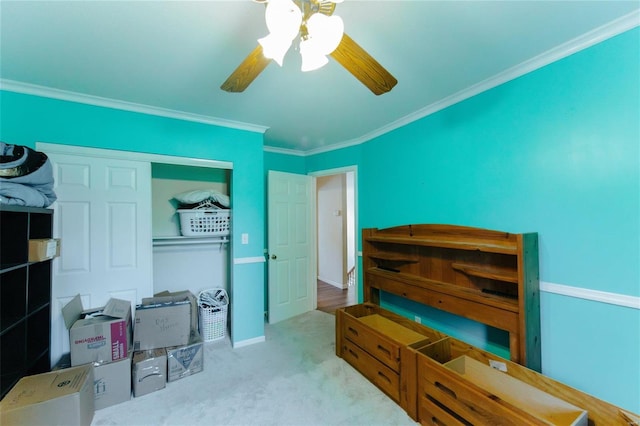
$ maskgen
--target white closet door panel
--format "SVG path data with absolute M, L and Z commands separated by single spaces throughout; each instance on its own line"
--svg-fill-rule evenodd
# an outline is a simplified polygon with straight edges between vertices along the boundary
M 61 251 L 56 270 L 57 275 L 90 272 L 90 261 L 89 252 L 90 236 L 89 228 L 90 222 L 89 218 L 90 204 L 87 202 L 70 202 L 58 201 L 56 211 L 56 222 L 59 226 L 59 235 L 65 235 L 64 247 Z M 69 241 L 73 241 L 73 243 L 65 244 Z
M 108 214 L 107 222 L 108 226 L 107 233 L 109 240 L 109 261 L 107 265 L 107 269 L 131 268 L 135 268 L 137 264 L 136 216 L 137 210 L 135 203 L 108 203 Z
M 61 317 L 61 307 L 77 294 L 81 294 L 84 308 L 101 307 L 112 297 L 129 300 L 133 306 L 143 298 L 153 295 L 153 283 L 151 217 L 151 170 L 148 162 L 46 152 L 54 166 L 55 189 L 58 199 L 54 206 L 54 235 L 61 239 L 61 256 L 54 263 L 52 295 L 54 302 L 52 312 L 52 362 L 68 351 L 68 334 Z

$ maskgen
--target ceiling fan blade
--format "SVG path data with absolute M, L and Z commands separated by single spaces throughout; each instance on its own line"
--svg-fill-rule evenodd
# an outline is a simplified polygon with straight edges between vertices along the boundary
M 388 92 L 397 84 L 397 80 L 381 65 L 359 45 L 345 33 L 339 45 L 330 55 L 334 59 L 339 63 L 367 87 L 375 94 L 378 95 Z
M 223 90 L 230 92 L 243 92 L 252 82 L 269 64 L 272 60 L 263 56 L 263 51 L 262 47 L 259 43 L 258 46 L 249 54 L 220 87 Z

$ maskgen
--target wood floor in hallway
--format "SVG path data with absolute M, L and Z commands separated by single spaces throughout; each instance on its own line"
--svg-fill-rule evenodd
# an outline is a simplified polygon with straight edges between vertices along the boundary
M 336 309 L 347 306 L 358 303 L 355 296 L 355 287 L 353 286 L 343 290 L 320 280 L 317 280 L 317 309 L 334 315 Z

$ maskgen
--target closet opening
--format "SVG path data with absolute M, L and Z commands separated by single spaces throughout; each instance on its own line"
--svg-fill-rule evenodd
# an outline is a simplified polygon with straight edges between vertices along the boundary
M 228 294 L 230 289 L 230 252 L 229 248 L 230 231 L 224 232 L 231 227 L 225 224 L 223 228 L 206 228 L 200 233 L 196 233 L 186 222 L 181 229 L 181 222 L 189 220 L 191 213 L 187 209 L 199 208 L 223 218 L 232 217 L 230 197 L 230 186 L 231 170 L 205 167 L 159 163 L 151 163 L 152 184 L 152 215 L 154 292 L 190 290 L 196 297 L 200 291 L 213 288 L 223 288 Z

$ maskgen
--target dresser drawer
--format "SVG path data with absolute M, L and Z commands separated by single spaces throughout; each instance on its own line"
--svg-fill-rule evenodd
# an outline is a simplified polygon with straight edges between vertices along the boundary
M 365 377 L 377 386 L 398 404 L 400 397 L 400 382 L 398 373 L 397 373 L 370 355 L 365 351 L 353 343 L 345 340 L 343 347 L 343 358 L 358 370 Z
M 427 395 L 447 407 L 461 417 L 474 424 L 521 425 L 587 425 L 587 415 L 586 411 L 512 377 L 470 357 L 462 356 L 441 365 L 435 362 L 422 360 L 424 368 L 419 368 L 420 386 L 419 395 Z
M 533 422 L 519 416 L 510 409 L 501 404 L 499 400 L 483 392 L 471 383 L 467 383 L 454 372 L 441 365 L 434 368 L 427 368 L 421 378 L 423 388 L 419 390 L 419 395 L 428 395 L 471 423 L 479 425 L 485 424 L 506 425 L 545 424 Z
M 362 348 L 379 360 L 395 371 L 399 371 L 400 359 L 400 346 L 391 339 L 382 334 L 375 331 L 358 319 L 345 315 L 344 318 L 344 337 Z
M 424 395 L 419 399 L 419 420 L 422 425 L 445 426 L 471 426 L 472 424 L 459 417 L 454 414 L 449 413 L 446 409 L 439 406 L 430 400 L 428 396 Z

